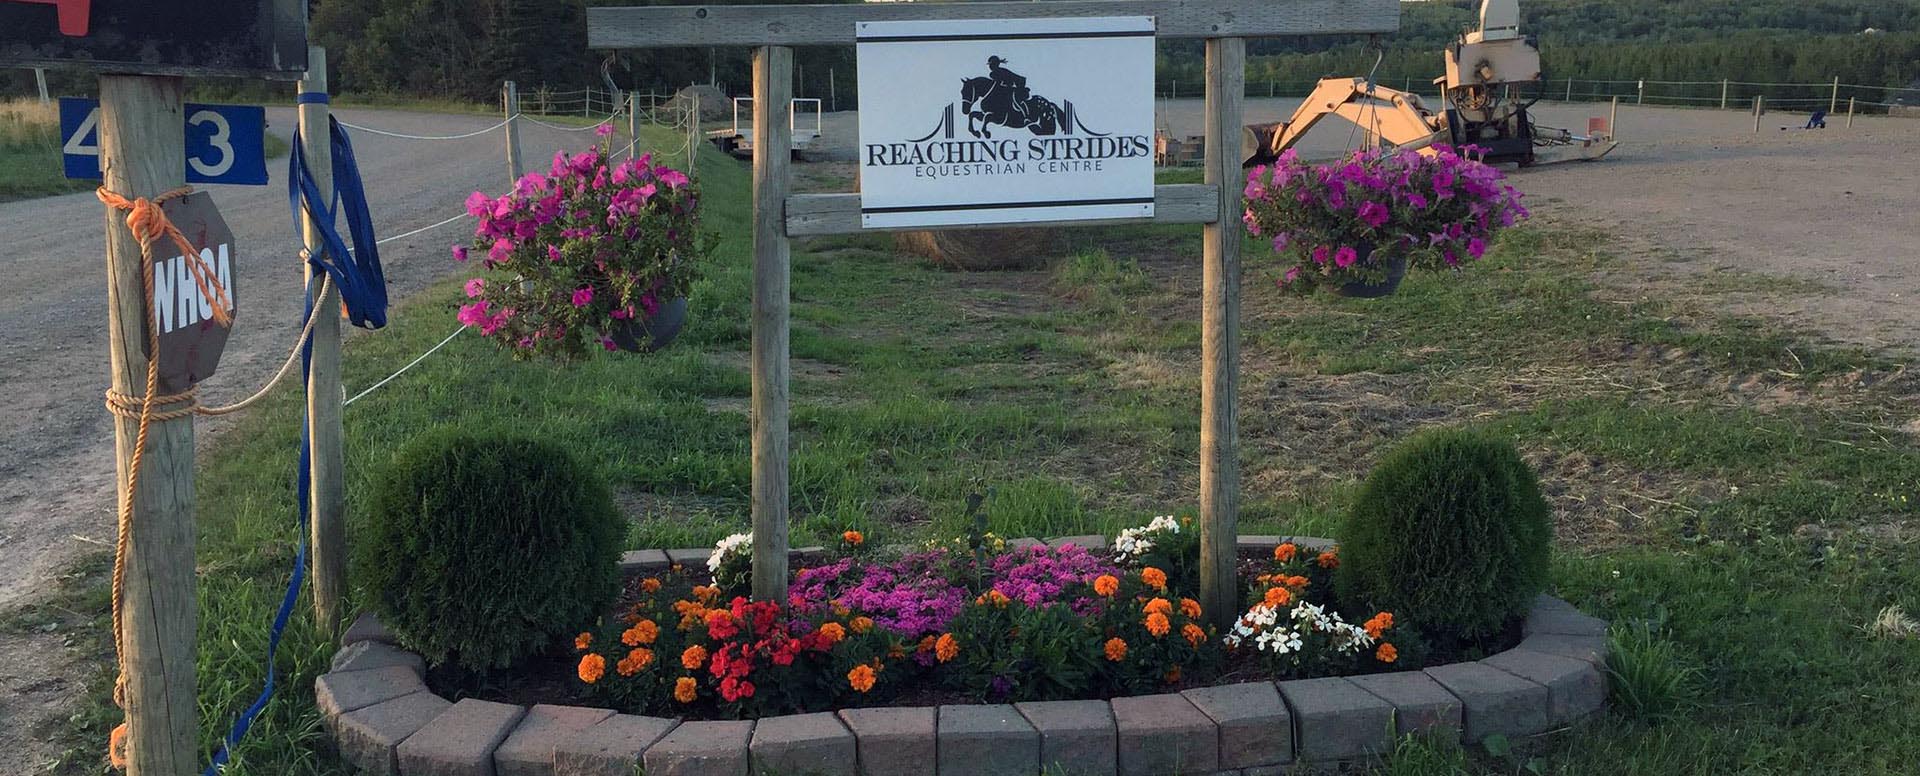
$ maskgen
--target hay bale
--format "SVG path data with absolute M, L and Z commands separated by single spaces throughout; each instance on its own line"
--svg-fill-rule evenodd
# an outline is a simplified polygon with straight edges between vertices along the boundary
M 732 101 L 726 94 L 714 86 L 695 84 L 680 89 L 668 105 L 677 110 L 684 110 L 687 103 L 698 98 L 701 122 L 727 120 L 732 118 Z
M 1040 268 L 1065 249 L 1064 231 L 1058 228 L 1030 227 L 1024 228 L 914 231 L 895 233 L 895 245 L 901 251 L 926 258 L 940 265 L 967 271 L 1020 270 Z

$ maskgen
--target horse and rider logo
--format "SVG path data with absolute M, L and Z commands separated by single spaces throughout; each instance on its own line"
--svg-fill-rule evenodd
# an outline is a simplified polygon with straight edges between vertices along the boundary
M 1005 67 L 1009 60 L 994 54 L 987 59 L 988 75 L 962 78 L 958 111 L 967 119 L 967 131 L 975 138 L 992 139 L 994 125 L 1010 129 L 1024 129 L 1036 136 L 1071 135 L 1077 129 L 1088 136 L 1103 137 L 1108 134 L 1093 131 L 1076 118 L 1072 102 L 1064 100 L 1058 103 L 1032 92 L 1027 85 L 1027 77 Z M 948 105 L 938 128 L 913 142 L 922 142 L 942 133 L 949 139 L 956 135 L 953 107 Z

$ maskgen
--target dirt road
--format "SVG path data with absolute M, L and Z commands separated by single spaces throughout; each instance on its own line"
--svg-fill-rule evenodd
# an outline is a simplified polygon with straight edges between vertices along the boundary
M 8 250 L 0 254 L 0 332 L 0 389 L 10 398 L 0 421 L 0 612 L 47 590 L 54 577 L 82 554 L 112 543 L 112 426 L 99 398 L 107 385 L 106 313 L 101 204 L 90 193 L 0 204 L 0 233 L 7 236 Z M 245 396 L 279 366 L 301 324 L 300 271 L 285 185 L 285 160 L 269 161 L 273 183 L 264 187 L 207 186 L 237 238 L 240 311 L 218 373 L 202 387 L 204 401 L 215 404 Z M 379 234 L 395 235 L 454 216 L 471 190 L 504 190 L 507 178 L 501 131 L 458 141 L 416 141 L 352 132 Z M 50 754 L 26 732 L 57 715 L 79 688 L 82 674 L 67 664 L 58 633 L 37 637 L 0 636 L 0 773 L 25 774 Z M 381 246 L 391 297 L 398 299 L 455 270 L 446 247 L 468 234 L 463 221 Z M 407 134 L 446 135 L 481 130 L 498 118 L 342 108 L 335 112 L 344 121 Z M 522 146 L 531 167 L 563 147 L 582 148 L 592 139 L 589 132 L 565 132 L 523 122 Z M 294 123 L 291 109 L 269 110 L 270 131 L 287 138 Z M 202 446 L 220 437 L 221 423 L 198 423 Z

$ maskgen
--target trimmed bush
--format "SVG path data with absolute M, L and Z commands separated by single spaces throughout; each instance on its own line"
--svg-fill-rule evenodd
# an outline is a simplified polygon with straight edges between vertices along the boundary
M 1548 569 L 1551 532 L 1548 508 L 1534 475 L 1510 443 L 1459 429 L 1423 432 L 1386 456 L 1363 484 L 1341 533 L 1342 561 L 1335 580 L 1342 600 L 1386 611 L 1427 633 L 1438 644 L 1464 646 L 1496 635 L 1520 615 L 1543 586 Z
M 505 667 L 534 652 L 548 648 L 590 625 L 617 594 L 623 522 L 603 481 L 563 449 L 534 440 L 496 434 L 454 431 L 427 435 L 403 448 L 373 485 L 370 516 L 357 557 L 360 583 L 373 608 L 398 639 L 436 665 L 449 664 L 477 673 Z

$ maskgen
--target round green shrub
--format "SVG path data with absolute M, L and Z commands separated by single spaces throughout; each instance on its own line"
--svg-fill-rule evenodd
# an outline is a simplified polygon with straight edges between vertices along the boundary
M 547 443 L 505 435 L 454 430 L 419 438 L 396 454 L 391 466 L 377 476 L 357 557 L 360 581 L 375 611 L 403 644 L 421 653 L 432 665 L 451 664 L 476 674 L 510 665 L 589 626 L 617 594 L 623 522 L 603 481 L 563 449 Z
M 1340 537 L 1343 557 L 1334 582 L 1342 600 L 1394 613 L 1397 619 L 1414 625 L 1442 645 L 1466 646 L 1495 635 L 1521 614 L 1544 585 L 1548 569 L 1551 533 L 1549 511 L 1535 477 L 1511 443 L 1458 429 L 1423 432 L 1387 455 L 1365 481 L 1351 509 Z

